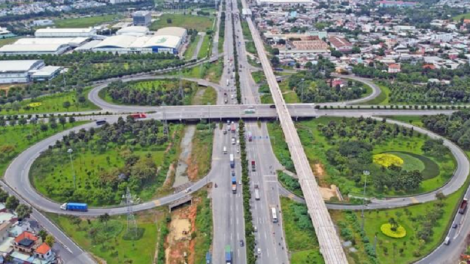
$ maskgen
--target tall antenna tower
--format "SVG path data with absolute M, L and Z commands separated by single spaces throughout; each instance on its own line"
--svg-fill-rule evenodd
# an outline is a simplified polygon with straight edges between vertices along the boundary
M 137 236 L 137 226 L 133 211 L 132 206 L 133 204 L 132 195 L 131 195 L 129 187 L 127 187 L 126 194 L 127 215 L 127 232 L 129 235 L 129 232 L 134 232 L 134 240 Z

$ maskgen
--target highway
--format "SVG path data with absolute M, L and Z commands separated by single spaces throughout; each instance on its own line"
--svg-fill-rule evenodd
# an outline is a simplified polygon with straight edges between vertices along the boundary
M 237 185 L 241 178 L 241 169 L 239 145 L 232 144 L 232 138 L 238 139 L 238 132 L 229 132 L 225 134 L 220 130 L 216 129 L 214 137 L 214 144 L 213 156 L 219 157 L 217 160 L 219 169 L 215 170 L 218 174 L 213 181 L 218 187 L 213 189 L 212 194 L 214 227 L 213 248 L 212 252 L 214 263 L 224 263 L 225 259 L 225 246 L 229 245 L 232 251 L 234 263 L 247 263 L 245 241 L 245 230 L 243 200 L 242 187 Z M 220 87 L 217 88 L 218 94 L 217 104 L 225 104 L 225 99 L 227 104 L 236 104 L 236 97 L 230 96 L 236 92 L 233 80 L 231 78 L 234 68 L 233 62 L 228 59 L 234 56 L 231 16 L 226 13 L 225 20 L 224 55 L 223 62 L 224 64 L 223 73 L 220 80 Z M 232 186 L 231 181 L 232 173 L 235 175 L 237 188 L 236 193 L 232 193 Z M 230 155 L 235 156 L 235 168 L 231 169 L 229 162 Z M 226 4 L 226 11 L 230 9 L 230 4 Z M 225 122 L 224 129 L 228 130 L 228 124 Z M 227 150 L 227 154 L 223 154 L 224 146 Z

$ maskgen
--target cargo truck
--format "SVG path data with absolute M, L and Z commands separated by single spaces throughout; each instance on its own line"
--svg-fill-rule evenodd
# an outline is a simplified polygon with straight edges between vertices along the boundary
M 255 190 L 255 198 L 256 200 L 260 200 L 259 187 L 256 183 L 255 187 L 254 192 Z
M 232 264 L 232 254 L 231 249 L 229 245 L 228 244 L 225 248 L 225 256 L 226 264 Z
M 235 167 L 234 157 L 233 154 L 230 154 L 230 167 L 233 168 Z
M 253 160 L 251 163 L 253 173 L 255 171 L 256 171 L 255 165 L 255 161 Z
M 236 132 L 236 126 L 234 122 L 232 122 L 231 125 L 231 132 L 234 133 Z
M 459 208 L 459 212 L 460 214 L 464 214 L 466 211 L 468 205 L 468 201 L 467 198 L 464 198 Z
M 96 122 L 96 126 L 97 124 L 98 126 L 106 124 L 106 120 L 97 120 Z
M 236 177 L 234 175 L 232 178 L 232 191 L 235 195 L 237 187 Z
M 62 210 L 73 211 L 80 211 L 84 212 L 88 211 L 88 208 L 86 203 L 65 203 L 60 206 L 61 211 Z

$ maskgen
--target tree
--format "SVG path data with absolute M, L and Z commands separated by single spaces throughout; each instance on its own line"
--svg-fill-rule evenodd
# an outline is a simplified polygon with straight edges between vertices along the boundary
M 331 52 L 331 56 L 333 56 L 337 58 L 339 58 L 343 55 L 340 51 L 336 50 L 332 50 Z
M 271 60 L 272 65 L 275 67 L 279 66 L 280 62 L 279 58 L 277 56 L 273 56 Z
M 81 223 L 82 219 L 76 216 L 70 216 L 70 219 L 71 223 L 77 225 L 79 227 Z
M 167 24 L 172 24 L 172 19 L 171 18 L 167 18 Z
M 98 218 L 100 222 L 105 224 L 106 227 L 107 225 L 107 223 L 110 219 L 110 217 L 108 213 L 106 213 L 104 214 L 99 216 Z
M 61 116 L 60 118 L 59 116 L 59 123 L 62 125 L 63 129 L 66 123 L 66 118 Z
M 68 109 L 71 105 L 72 104 L 68 101 L 64 101 L 66 102 L 63 102 L 63 106 L 67 111 Z
M 7 199 L 9 196 L 7 192 L 6 192 L 2 189 L 0 189 L 0 201 L 1 203 L 5 203 Z
M 6 201 L 5 207 L 10 210 L 13 210 L 17 208 L 19 204 L 19 200 L 14 196 L 9 196 Z
M 279 55 L 279 53 L 280 53 L 278 48 L 274 48 L 273 50 L 272 48 L 271 54 L 274 55 Z
M 75 122 L 75 118 L 73 117 L 69 117 L 69 123 L 74 123 Z
M 46 124 L 42 123 L 40 126 L 40 129 L 42 132 L 46 132 L 48 130 L 48 126 Z
M 18 218 L 22 219 L 25 218 L 29 218 L 31 213 L 32 213 L 32 208 L 24 204 L 21 204 L 16 207 L 16 210 L 15 210 L 18 216 Z
M 42 241 L 45 241 L 47 236 L 48 236 L 48 234 L 45 230 L 41 230 L 38 232 L 38 236 L 41 237 Z
M 53 246 L 55 242 L 55 238 L 53 236 L 49 235 L 48 234 L 45 240 L 45 243 L 51 247 Z

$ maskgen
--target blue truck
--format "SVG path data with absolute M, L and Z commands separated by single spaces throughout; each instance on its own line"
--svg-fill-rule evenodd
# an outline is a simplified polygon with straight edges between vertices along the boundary
M 235 195 L 237 187 L 236 177 L 234 176 L 232 176 L 232 191 Z
M 225 248 L 225 254 L 226 264 L 232 264 L 232 254 L 231 250 L 230 245 L 227 245 Z
M 79 211 L 86 212 L 88 211 L 88 207 L 86 203 L 65 203 L 60 206 L 61 211 L 62 210 L 73 211 Z

